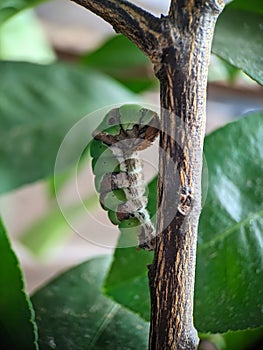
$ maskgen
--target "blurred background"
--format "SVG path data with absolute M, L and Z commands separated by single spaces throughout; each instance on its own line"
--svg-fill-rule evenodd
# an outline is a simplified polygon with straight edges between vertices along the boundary
M 59 272 L 92 256 L 111 252 L 118 237 L 118 230 L 109 223 L 106 213 L 99 207 L 93 184 L 93 178 L 88 159 L 82 166 L 77 178 L 79 190 L 87 209 L 86 213 L 79 209 L 82 205 L 74 192 L 76 179 L 70 171 L 57 179 L 57 190 L 63 202 L 63 210 L 73 227 L 66 221 L 58 206 L 54 188 L 54 178 L 28 185 L 0 197 L 0 209 L 8 231 L 12 238 L 13 245 L 19 257 L 25 272 L 28 292 L 32 292 Z M 31 62 L 41 64 L 49 64 L 59 60 L 73 65 L 78 64 L 87 66 L 114 79 L 132 95 L 136 99 L 155 106 L 159 105 L 158 83 L 153 74 L 151 63 L 131 44 L 124 38 L 115 34 L 110 25 L 86 10 L 67 0 L 54 0 L 41 5 L 35 10 L 27 10 L 20 13 L 0 27 L 1 59 Z M 233 67 L 212 55 L 209 74 L 207 117 L 207 133 L 233 120 L 250 111 L 263 108 L 263 89 L 248 77 Z M 136 0 L 132 1 L 146 8 L 157 15 L 167 12 L 169 1 Z M 156 171 L 156 152 L 145 154 L 146 164 L 145 169 L 146 179 L 150 179 Z M 83 238 L 75 231 L 86 232 L 88 227 L 89 234 Z M 99 231 L 101 236 L 97 237 Z

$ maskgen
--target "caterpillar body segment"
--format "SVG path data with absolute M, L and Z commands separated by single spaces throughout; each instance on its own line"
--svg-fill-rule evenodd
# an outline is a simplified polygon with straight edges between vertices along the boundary
M 100 194 L 100 202 L 103 209 L 107 210 L 110 221 L 115 225 L 119 225 L 120 228 L 133 227 L 139 226 L 138 244 L 141 249 L 152 250 L 155 248 L 155 229 L 147 209 L 147 198 L 145 194 L 145 185 L 142 170 L 142 161 L 139 157 L 139 151 L 149 147 L 158 135 L 159 129 L 159 119 L 157 113 L 137 105 L 126 105 L 116 108 L 107 113 L 102 122 L 93 133 L 90 150 L 92 158 L 92 166 L 95 177 L 95 185 L 96 189 Z

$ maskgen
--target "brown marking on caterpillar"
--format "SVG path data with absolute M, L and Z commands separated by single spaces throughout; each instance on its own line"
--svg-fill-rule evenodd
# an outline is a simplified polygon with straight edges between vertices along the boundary
M 97 130 L 96 134 L 94 134 L 93 138 L 97 140 L 101 141 L 108 146 L 110 146 L 117 142 L 115 138 L 115 136 L 103 133 L 104 132 L 98 132 Z
M 93 134 L 94 139 L 100 140 L 110 148 L 113 154 L 119 162 L 120 166 L 120 172 L 114 172 L 105 174 L 102 179 L 100 185 L 100 202 L 102 207 L 107 210 L 104 203 L 105 197 L 108 193 L 114 190 L 123 189 L 127 200 L 123 203 L 119 204 L 116 210 L 116 215 L 119 221 L 135 217 L 141 224 L 141 231 L 138 239 L 140 248 L 152 251 L 155 247 L 155 229 L 150 219 L 149 213 L 146 208 L 147 204 L 147 199 L 144 194 L 145 192 L 143 177 L 141 160 L 137 156 L 137 151 L 143 150 L 150 146 L 159 133 L 159 126 L 160 122 L 157 113 L 153 113 L 151 121 L 146 125 L 135 124 L 131 129 L 124 130 L 120 122 L 119 109 L 114 109 L 108 113 L 110 125 L 120 124 L 120 131 L 118 135 L 109 135 L 107 132 L 95 130 Z
M 111 135 L 104 131 L 96 130 L 92 134 L 93 138 L 101 141 L 107 145 L 107 146 L 111 146 L 118 142 L 125 141 L 131 139 L 131 143 L 127 142 L 127 146 L 123 145 L 123 151 L 124 153 L 128 151 L 132 153 L 149 147 L 159 134 L 160 123 L 159 118 L 157 113 L 154 113 L 152 119 L 148 125 L 135 124 L 132 129 L 126 131 L 122 129 L 118 135 Z M 115 113 L 119 110 L 115 109 L 108 113 L 114 112 L 112 116 L 112 123 L 109 125 L 116 125 L 120 123 L 120 119 L 118 114 Z

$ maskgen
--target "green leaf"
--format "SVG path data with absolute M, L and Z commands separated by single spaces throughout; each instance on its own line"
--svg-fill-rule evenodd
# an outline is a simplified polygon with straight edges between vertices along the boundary
M 263 323 L 262 309 L 263 291 L 263 256 L 262 252 L 263 230 L 263 154 L 262 150 L 263 128 L 263 113 L 251 113 L 250 115 L 226 126 L 206 137 L 205 144 L 205 154 L 208 167 L 209 181 L 208 193 L 204 208 L 201 215 L 200 226 L 195 294 L 195 323 L 198 331 L 215 333 L 257 327 Z M 151 263 L 153 255 L 142 252 L 136 252 L 136 248 L 116 249 L 113 262 L 105 283 L 106 293 L 123 305 L 149 320 L 149 310 L 150 306 L 146 265 Z M 153 204 L 156 200 L 156 190 L 153 185 L 149 202 L 154 210 Z M 121 235 L 120 240 L 126 240 Z
M 244 331 L 232 332 L 228 332 L 223 335 L 224 340 L 225 344 L 225 349 L 228 350 L 236 349 L 241 350 L 254 350 L 258 349 L 258 350 L 262 348 L 263 332 L 263 327 L 259 327 L 261 328 L 253 329 L 249 329 Z M 261 339 L 261 343 L 262 344 L 257 347 L 256 345 Z M 255 347 L 252 346 L 254 345 Z
M 201 331 L 222 332 L 257 327 L 263 324 L 262 302 L 263 298 L 263 251 L 263 154 L 262 150 L 263 126 L 263 113 L 251 113 L 244 118 L 230 124 L 216 131 L 207 137 L 204 150 L 208 166 L 209 180 L 209 188 L 204 209 L 201 215 L 199 229 L 199 248 L 197 262 L 196 290 L 195 299 L 196 326 Z
M 9 60 L 28 61 L 38 63 L 52 63 L 55 59 L 55 55 L 47 39 L 44 34 L 43 29 L 32 10 L 28 10 L 20 13 L 0 27 L 0 60 Z
M 135 92 L 140 92 L 148 89 L 158 82 L 157 81 L 152 73 L 151 64 L 149 60 L 142 51 L 135 46 L 129 39 L 121 35 L 115 35 L 103 43 L 99 48 L 92 52 L 85 55 L 81 58 L 81 62 L 104 73 L 109 75 L 119 81 L 130 89 Z
M 257 81 L 259 84 L 263 85 L 263 42 L 262 38 L 263 32 L 263 8 L 261 0 L 251 1 L 235 1 L 228 5 L 220 16 L 216 26 L 212 49 L 212 52 L 232 65 L 242 70 L 253 79 Z
M 44 0 L 1 0 L 0 9 L 0 26 L 5 21 L 14 15 L 23 10 L 34 6 L 40 3 L 46 1 Z
M 19 265 L 18 259 L 12 249 L 1 220 L 0 218 L 0 326 L 0 341 L 2 350 L 29 350 L 38 349 L 37 342 L 37 332 L 36 325 L 34 321 L 34 312 L 30 300 L 25 291 L 25 289 L 22 272 Z
M 51 175 L 54 170 L 54 164 L 60 144 L 70 128 L 82 117 L 95 110 L 109 104 L 135 101 L 136 96 L 109 78 L 87 68 L 62 64 L 42 65 L 14 62 L 0 62 L 0 74 L 1 78 L 0 93 L 0 161 L 1 165 L 0 176 L 0 193 L 13 189 L 17 187 Z M 94 118 L 88 118 L 85 130 L 80 130 L 79 138 L 87 138 L 88 143 L 91 132 L 99 122 Z M 78 145 L 79 140 L 73 139 L 71 148 L 72 154 Z M 67 165 L 70 165 L 71 158 Z
M 245 11 L 249 11 L 261 14 L 263 14 L 263 5 L 262 0 L 249 0 L 251 1 L 243 0 L 234 0 L 236 1 L 232 1 L 231 4 L 228 5 L 229 8 L 240 9 Z
M 226 333 L 222 334 L 216 333 L 218 334 L 213 334 L 209 333 L 205 334 L 200 333 L 199 335 L 201 342 L 198 349 L 203 350 L 210 349 L 207 344 L 207 341 L 215 345 L 216 349 L 221 350 L 231 350 L 235 349 L 242 350 L 257 350 L 262 348 L 262 344 L 258 344 L 263 340 L 263 327 L 254 329 L 250 329 L 243 331 L 230 331 Z
M 105 272 L 109 265 L 110 259 L 105 257 L 93 259 L 81 265 L 70 270 L 59 277 L 34 295 L 32 299 L 36 312 L 39 330 L 39 337 L 40 349 L 75 350 L 89 349 L 104 350 L 110 350 L 114 349 L 119 350 L 125 349 L 136 350 L 146 350 L 147 348 L 149 325 L 144 321 L 135 315 L 101 294 L 101 285 L 105 276 Z

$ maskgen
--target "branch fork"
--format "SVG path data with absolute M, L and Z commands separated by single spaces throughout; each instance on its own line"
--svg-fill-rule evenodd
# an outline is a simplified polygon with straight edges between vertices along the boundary
M 161 117 L 160 148 L 165 151 L 160 154 L 159 165 L 158 198 L 158 207 L 156 248 L 153 263 L 149 267 L 149 280 L 151 299 L 151 321 L 149 350 L 196 350 L 199 341 L 193 322 L 193 303 L 198 222 L 201 209 L 201 189 L 202 153 L 206 119 L 206 89 L 209 59 L 214 28 L 217 18 L 224 6 L 224 0 L 171 0 L 168 16 L 155 17 L 145 10 L 125 0 L 72 0 L 105 19 L 118 32 L 123 34 L 138 46 L 153 62 L 156 76 L 160 81 Z M 167 223 L 167 217 L 172 219 Z

